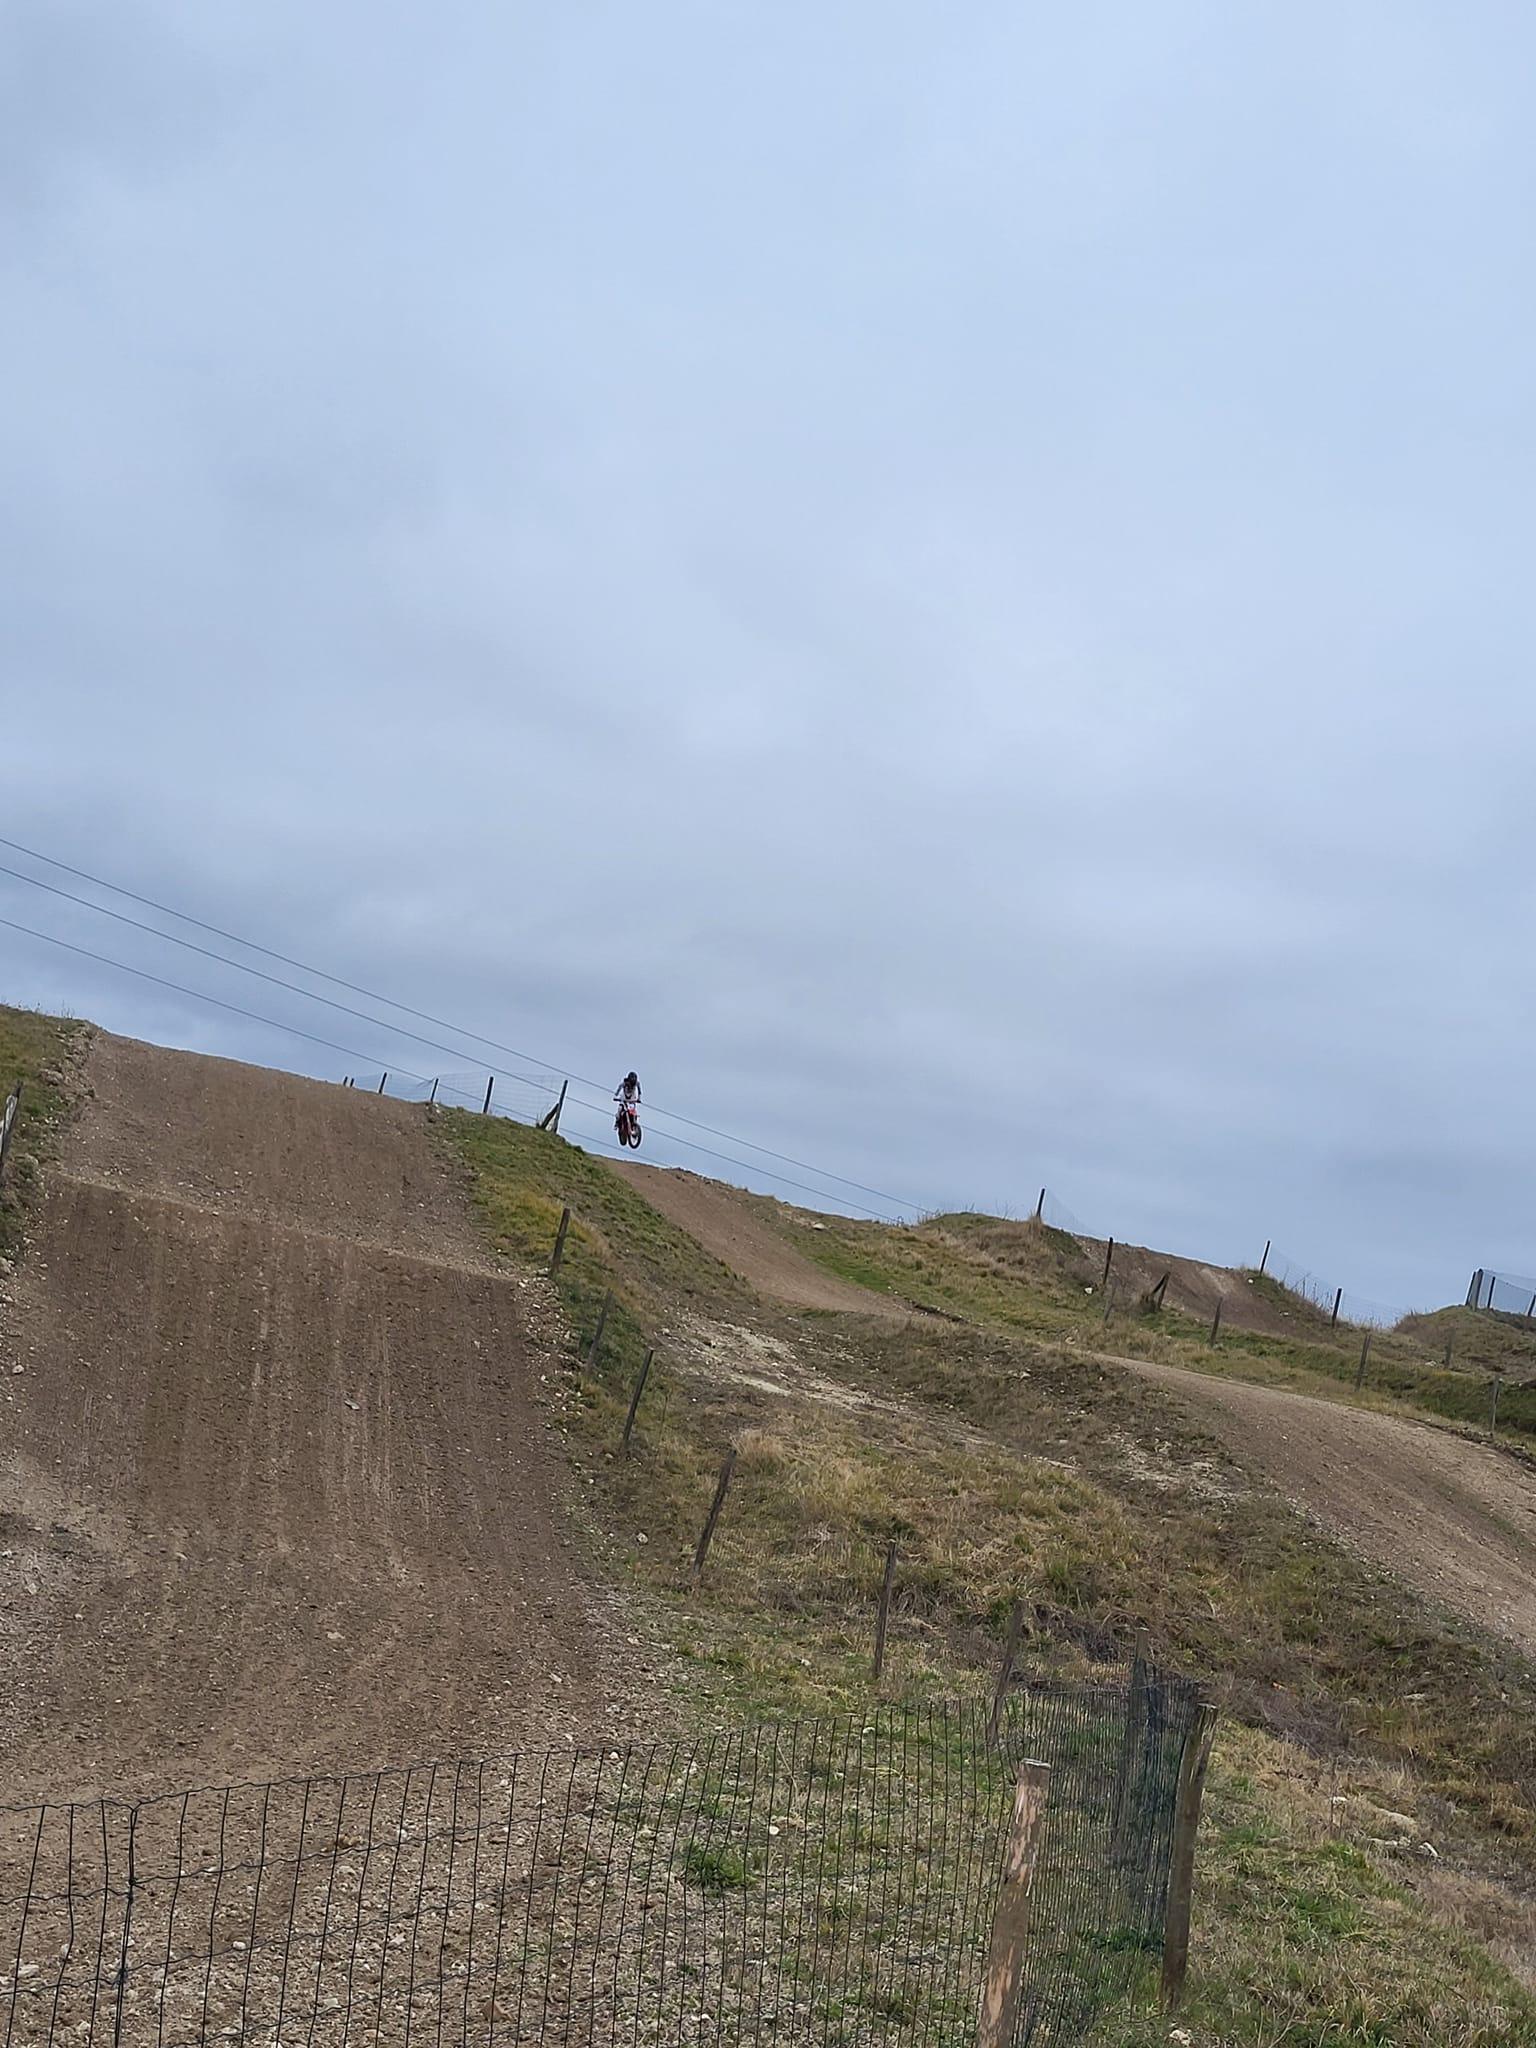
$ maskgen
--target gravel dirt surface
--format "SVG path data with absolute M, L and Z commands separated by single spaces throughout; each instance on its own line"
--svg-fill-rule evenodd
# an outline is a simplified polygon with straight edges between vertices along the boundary
M 658 1168 L 623 1159 L 613 1167 L 657 1210 L 766 1296 L 797 1307 L 871 1315 L 906 1321 L 912 1312 L 908 1306 L 829 1274 L 799 1253 L 764 1220 L 743 1191 L 682 1170 Z
M 422 1109 L 321 1083 L 98 1035 L 86 1066 L 87 1101 L 66 1141 L 0 1316 L 0 1800 L 150 1790 L 191 1782 L 598 1738 L 633 1724 L 637 1664 L 589 1571 L 576 1487 L 556 1437 L 558 1310 L 543 1283 L 502 1272 L 485 1255 L 455 1176 L 436 1150 Z
M 1238 1380 L 1122 1358 L 1112 1361 L 1179 1395 L 1240 1460 L 1263 1473 L 1318 1524 L 1365 1559 L 1390 1570 L 1427 1597 L 1536 1656 L 1536 1475 L 1518 1459 L 1434 1426 Z

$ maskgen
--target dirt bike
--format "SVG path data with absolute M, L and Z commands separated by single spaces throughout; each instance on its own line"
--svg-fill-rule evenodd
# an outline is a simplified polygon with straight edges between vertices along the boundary
M 638 1149 L 641 1143 L 642 1134 L 638 1118 L 638 1107 L 621 1102 L 616 1118 L 615 1126 L 620 1146 Z

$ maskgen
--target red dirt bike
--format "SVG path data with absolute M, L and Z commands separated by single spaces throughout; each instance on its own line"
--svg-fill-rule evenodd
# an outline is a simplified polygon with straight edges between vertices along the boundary
M 638 1149 L 641 1143 L 642 1134 L 638 1118 L 638 1107 L 621 1102 L 616 1118 L 615 1127 L 620 1146 Z

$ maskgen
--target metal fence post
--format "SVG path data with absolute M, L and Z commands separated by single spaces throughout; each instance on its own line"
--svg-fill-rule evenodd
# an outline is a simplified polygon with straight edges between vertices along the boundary
M 494 1073 L 488 1079 L 481 1113 L 487 1116 L 490 1112 L 492 1096 L 494 1084 Z
M 1342 1287 L 1336 1290 L 1330 1318 L 1330 1327 L 1336 1327 L 1339 1319 L 1342 1296 Z
M 614 1297 L 611 1290 L 604 1295 L 593 1336 L 587 1353 L 586 1364 L 590 1370 L 595 1364 L 598 1357 L 608 1317 L 614 1302 Z
M 568 1230 L 571 1219 L 571 1209 L 567 1206 L 562 1211 L 556 1239 L 548 1270 L 550 1278 L 554 1278 L 558 1272 L 563 1258 Z
M 994 1915 L 978 2020 L 977 2048 L 1012 2048 L 1017 2035 L 1030 1923 L 1031 1891 L 1043 1830 L 1051 1776 L 1048 1765 L 1028 1760 L 1019 1766 L 1000 1888 Z
M 1133 1789 L 1137 1776 L 1137 1762 L 1146 1716 L 1146 1700 L 1149 1636 L 1144 1628 L 1135 1634 L 1128 1675 L 1125 1724 L 1115 1792 L 1112 1854 L 1117 1863 L 1125 1857 L 1130 1839 L 1133 1808 Z
M 24 1083 L 18 1079 L 13 1090 L 6 1100 L 3 1112 L 0 1116 L 0 1180 L 3 1180 L 5 1168 L 18 1122 Z
M 1183 1994 L 1187 1972 L 1196 1841 L 1204 1787 L 1217 1717 L 1214 1706 L 1201 1705 L 1186 1741 L 1178 1777 L 1161 1975 L 1161 1997 L 1165 2009 L 1176 2010 Z
M 113 2048 L 120 2048 L 124 2028 L 126 1988 L 129 1966 L 129 1954 L 137 1880 L 136 1857 L 136 1833 L 139 1808 L 136 1803 L 128 1813 L 128 1857 L 127 1880 L 118 1968 L 116 1974 L 116 1990 L 113 2032 Z
M 697 1587 L 701 1580 L 705 1563 L 735 1468 L 737 1452 L 733 1445 L 722 1464 L 713 1501 L 696 1549 L 691 1576 L 693 1586 Z
M 559 1096 L 553 1108 L 539 1121 L 538 1128 L 558 1135 L 560 1118 L 566 1097 L 569 1081 L 563 1078 Z
M 640 1402 L 649 1376 L 654 1356 L 654 1349 L 647 1349 L 635 1382 L 621 1438 L 621 1448 L 627 1452 L 636 1419 Z
M 1025 1622 L 1025 1604 L 1021 1601 L 1015 1603 L 1010 1619 L 997 1679 L 988 1724 L 988 1745 L 993 1748 L 997 1744 L 1003 1714 Z
M 873 1677 L 876 1684 L 882 1678 L 885 1660 L 888 1623 L 893 1584 L 898 1555 L 898 1545 L 892 1540 L 887 1549 L 877 1615 L 873 1662 Z

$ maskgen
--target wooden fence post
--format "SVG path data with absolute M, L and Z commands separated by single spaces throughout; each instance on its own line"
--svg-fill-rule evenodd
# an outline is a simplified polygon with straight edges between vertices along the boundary
M 1216 1343 L 1220 1331 L 1223 1309 L 1223 1299 L 1219 1296 L 1217 1302 L 1208 1340 L 1209 1345 L 1213 1347 Z
M 482 1109 L 482 1115 L 488 1115 L 490 1111 L 494 1081 L 494 1073 L 488 1079 Z
M 873 1662 L 873 1678 L 878 1685 L 884 1670 L 889 1613 L 898 1554 L 898 1545 L 892 1540 L 887 1547 L 877 1616 Z
M 1111 1237 L 1108 1241 L 1101 1285 L 1107 1287 L 1110 1277 L 1113 1255 L 1115 1247 L 1115 1240 Z
M 570 1207 L 564 1207 L 562 1213 L 548 1270 L 550 1278 L 554 1278 L 558 1272 L 563 1257 L 571 1215 Z
M 621 1438 L 621 1449 L 627 1452 L 640 1403 L 650 1372 L 654 1355 L 654 1349 L 647 1349 L 635 1382 Z
M 1110 1321 L 1115 1297 L 1114 1287 L 1111 1285 L 1106 1291 L 1103 1319 L 1103 1324 L 1107 1327 Z
M 436 1097 L 438 1089 L 440 1077 L 434 1077 L 431 1087 L 428 1104 L 429 1107 L 435 1106 Z
M 1043 1209 L 1047 1190 L 1043 1186 L 1039 1194 L 1034 1220 L 1043 1220 Z
M 1355 1390 L 1359 1391 L 1362 1385 L 1371 1343 L 1371 1332 L 1368 1328 L 1364 1335 L 1354 1381 Z
M 387 1069 L 382 1073 L 377 1092 L 381 1097 L 384 1094 L 387 1081 L 389 1077 Z
M 1171 1270 L 1165 1272 L 1149 1293 L 1146 1299 L 1153 1310 L 1160 1311 L 1162 1307 L 1167 1288 L 1171 1278 Z
M 1025 1621 L 1025 1604 L 1018 1600 L 1012 1611 L 1006 1636 L 988 1723 L 988 1742 L 991 1747 L 996 1746 Z
M 1501 1373 L 1495 1372 L 1492 1377 L 1491 1386 L 1490 1421 L 1489 1425 L 1490 1437 L 1496 1436 L 1497 1415 L 1502 1379 Z
M 696 1549 L 691 1576 L 692 1585 L 696 1588 L 701 1580 L 706 1559 L 734 1472 L 737 1456 L 737 1450 L 732 1446 L 722 1464 L 713 1501 Z
M 1446 1342 L 1444 1356 L 1444 1369 L 1450 1370 L 1452 1365 L 1454 1352 L 1454 1335 L 1448 1335 Z
M 1217 1717 L 1214 1706 L 1201 1705 L 1186 1742 L 1180 1765 L 1176 1799 L 1161 1974 L 1161 1996 L 1165 2009 L 1176 2010 L 1182 1998 L 1187 1971 L 1196 1841 L 1205 1781 Z
M 978 2017 L 977 2048 L 1012 2048 L 1017 2035 L 1030 1922 L 1031 1891 L 1042 1836 L 1049 1791 L 1050 1769 L 1043 1763 L 1027 1761 L 1019 1765 L 1000 1888 L 994 1916 Z
M 591 1369 L 595 1366 L 609 1313 L 613 1305 L 614 1297 L 611 1290 L 605 1293 L 600 1309 L 594 1333 L 589 1346 L 586 1361 L 587 1368 Z
M 1342 1296 L 1342 1287 L 1336 1289 L 1330 1320 L 1330 1327 L 1336 1327 L 1339 1319 Z
M 1262 1277 L 1266 1272 L 1268 1259 L 1271 1249 L 1271 1239 L 1266 1241 L 1258 1272 Z

